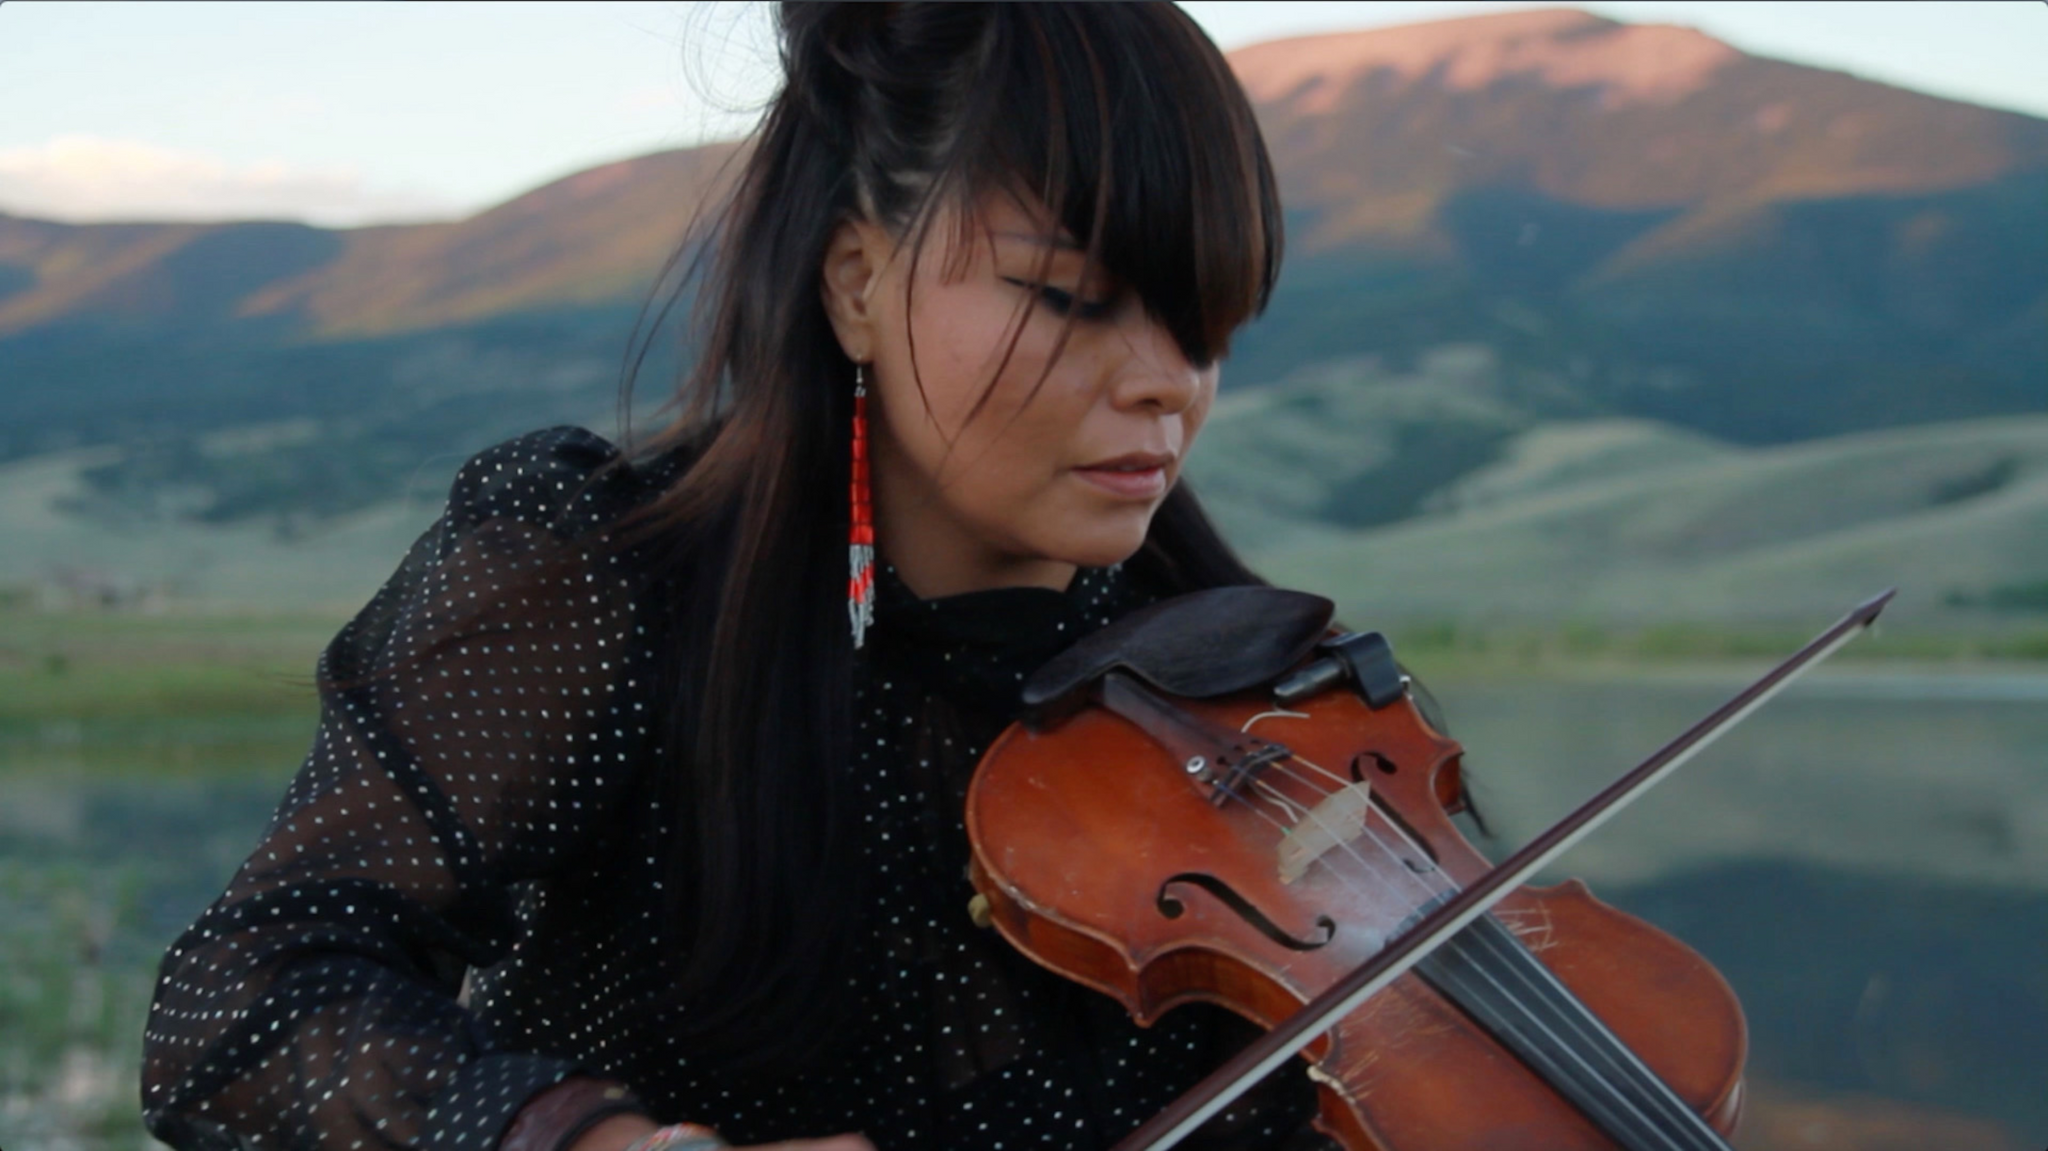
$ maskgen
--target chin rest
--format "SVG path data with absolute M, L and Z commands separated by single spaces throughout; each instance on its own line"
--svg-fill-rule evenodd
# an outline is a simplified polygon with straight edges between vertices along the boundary
M 1021 697 L 1033 727 L 1056 722 L 1085 702 L 1089 688 L 1111 671 L 1121 671 L 1166 693 L 1187 698 L 1209 698 L 1246 690 L 1273 680 L 1308 655 L 1325 635 L 1335 607 L 1329 599 L 1306 593 L 1262 586 L 1240 586 L 1205 590 L 1174 597 L 1133 612 L 1086 637 L 1046 663 L 1026 681 Z

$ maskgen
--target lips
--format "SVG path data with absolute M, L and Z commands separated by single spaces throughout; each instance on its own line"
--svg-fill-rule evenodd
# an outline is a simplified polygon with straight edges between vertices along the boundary
M 1174 457 L 1170 454 L 1147 452 L 1131 452 L 1114 458 L 1083 466 L 1081 470 L 1124 471 L 1138 471 L 1162 468 L 1171 463 Z
M 1173 462 L 1174 456 L 1162 453 L 1134 452 L 1073 469 L 1078 476 L 1100 489 L 1114 496 L 1131 499 L 1150 499 L 1162 494 L 1166 486 L 1166 468 Z

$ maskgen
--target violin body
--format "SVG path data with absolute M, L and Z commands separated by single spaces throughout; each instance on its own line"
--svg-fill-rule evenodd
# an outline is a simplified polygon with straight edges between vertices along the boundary
M 1280 710 L 1261 692 L 1208 700 L 1173 699 L 1172 704 L 1215 725 L 1281 744 L 1292 756 L 1265 769 L 1243 802 L 1223 802 L 1164 746 L 1123 716 L 1093 705 L 1042 731 L 1015 724 L 986 753 L 969 790 L 966 820 L 974 851 L 971 877 L 997 930 L 1041 965 L 1118 998 L 1141 1024 L 1191 1000 L 1217 1003 L 1270 1028 L 1371 956 L 1441 890 L 1477 880 L 1490 866 L 1449 820 L 1461 801 L 1460 746 L 1431 728 L 1407 696 L 1376 710 L 1350 690 L 1327 690 Z M 1616 1143 L 1429 981 L 1407 973 L 1302 1051 L 1321 1093 L 1317 1126 L 1350 1151 L 1543 1151 L 1616 1147 Z M 1490 914 L 1716 1132 L 1732 1131 L 1740 1108 L 1746 1030 L 1733 991 L 1703 958 L 1652 926 L 1602 903 L 1578 881 L 1512 892 Z

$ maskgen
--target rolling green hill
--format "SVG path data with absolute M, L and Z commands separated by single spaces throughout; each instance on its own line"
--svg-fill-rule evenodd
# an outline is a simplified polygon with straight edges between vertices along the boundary
M 1942 423 L 1761 448 L 1711 444 L 1665 426 L 1633 421 L 1535 425 L 1508 441 L 1498 461 L 1433 494 L 1427 514 L 1383 526 L 1354 530 L 1303 528 L 1260 555 L 1269 578 L 1332 595 L 1352 621 L 1439 619 L 1516 620 L 1822 622 L 1887 585 L 1902 588 L 1889 619 L 1904 627 L 1992 620 L 1995 612 L 2048 609 L 2048 416 Z M 1242 522 L 1243 510 L 1223 507 L 1226 524 Z
M 0 464 L 0 549 L 0 589 L 11 599 L 57 610 L 100 607 L 267 612 L 312 610 L 335 616 L 361 606 L 399 562 L 413 540 L 439 512 L 446 486 L 325 520 L 303 534 L 287 537 L 261 521 L 207 524 L 168 516 L 128 517 L 115 521 L 69 513 L 66 505 L 91 493 L 83 473 L 104 462 L 104 452 L 81 450 Z

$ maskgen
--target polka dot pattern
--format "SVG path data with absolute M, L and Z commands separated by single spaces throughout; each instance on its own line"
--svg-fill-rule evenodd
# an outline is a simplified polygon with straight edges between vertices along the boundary
M 1004 589 L 923 602 L 882 568 L 875 629 L 854 665 L 856 812 L 868 881 L 856 953 L 837 958 L 858 987 L 858 1010 L 823 1064 L 788 1079 L 745 1078 L 686 1048 L 655 1003 L 674 966 L 651 946 L 664 862 L 660 838 L 617 810 L 648 795 L 636 787 L 656 709 L 651 644 L 636 620 L 634 584 L 598 540 L 621 512 L 673 477 L 673 465 L 586 482 L 616 451 L 586 430 L 556 427 L 494 447 L 463 466 L 443 516 L 321 657 L 322 715 L 311 751 L 246 864 L 163 959 L 146 1036 L 143 1097 L 150 1131 L 177 1148 L 492 1148 L 524 1101 L 573 1072 L 627 1083 L 661 1120 L 709 1123 L 740 1144 L 861 1130 L 882 1149 L 1107 1147 L 1255 1034 L 1224 1011 L 1193 1005 L 1140 1029 L 1108 998 L 1049 974 L 970 921 L 962 799 L 975 759 L 1012 716 L 1021 679 L 1060 647 L 1151 599 L 1122 568 L 1083 569 L 1068 590 Z M 1330 1146 L 1305 1126 L 1314 1101 L 1298 1067 L 1284 1068 L 1184 1146 L 1292 1150 Z

